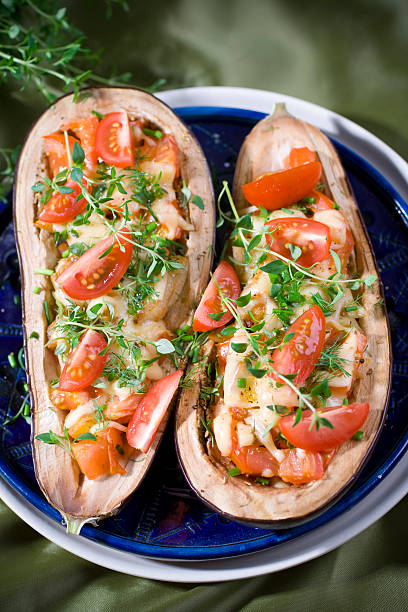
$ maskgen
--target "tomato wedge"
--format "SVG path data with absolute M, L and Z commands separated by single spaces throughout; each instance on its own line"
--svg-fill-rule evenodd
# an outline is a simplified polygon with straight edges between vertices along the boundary
M 96 135 L 96 152 L 99 157 L 108 164 L 121 168 L 133 166 L 135 162 L 135 149 L 129 120 L 126 112 L 121 111 L 107 114 L 100 122 L 97 128 Z
M 318 412 L 323 416 L 333 425 L 332 429 L 326 426 L 320 426 L 317 431 L 315 426 L 311 427 L 313 414 L 311 410 L 303 411 L 302 418 L 298 424 L 293 426 L 295 415 L 288 415 L 281 418 L 279 422 L 279 427 L 281 432 L 288 440 L 294 446 L 310 451 L 326 451 L 343 443 L 350 439 L 361 427 L 364 423 L 369 413 L 369 403 L 357 403 L 353 404 L 337 406 L 324 409 Z
M 289 169 L 265 174 L 257 178 L 253 181 L 242 186 L 243 193 L 248 202 L 256 206 L 262 206 L 269 210 L 275 210 L 300 200 L 316 187 L 321 177 L 322 169 L 320 162 L 315 161 Z
M 85 154 L 85 165 L 90 173 L 95 174 L 98 156 L 96 150 L 96 134 L 99 123 L 98 118 L 93 114 L 86 117 L 79 118 L 62 127 L 62 130 L 68 130 L 74 133 L 75 135 L 80 141 L 81 146 Z
M 296 217 L 292 218 L 274 219 L 268 222 L 269 228 L 274 234 L 266 234 L 266 240 L 271 250 L 292 260 L 289 244 L 300 247 L 302 251 L 296 262 L 305 267 L 309 267 L 315 263 L 323 261 L 329 256 L 331 243 L 330 234 L 330 228 L 325 224 L 309 219 Z
M 64 186 L 73 189 L 73 192 L 68 194 L 63 194 L 56 191 L 54 194 L 45 206 L 39 216 L 37 220 L 48 223 L 64 223 L 75 218 L 80 213 L 84 210 L 87 204 L 86 199 L 82 197 L 78 199 L 78 197 L 81 192 L 80 186 L 70 178 Z M 86 186 L 85 180 L 83 183 Z M 89 186 L 89 191 L 92 191 Z
M 61 374 L 59 385 L 60 391 L 78 391 L 84 389 L 92 384 L 102 371 L 105 365 L 108 356 L 98 354 L 106 348 L 107 342 L 103 335 L 94 330 L 88 329 L 82 336 L 79 343 L 69 355 Z
M 194 316 L 193 323 L 193 331 L 206 331 L 222 327 L 232 319 L 233 315 L 228 311 L 218 320 L 213 319 L 208 315 L 221 313 L 225 311 L 222 305 L 221 300 L 216 284 L 217 284 L 224 296 L 228 297 L 233 300 L 238 298 L 240 294 L 240 284 L 236 273 L 232 266 L 223 259 L 217 267 L 210 282 L 205 290 Z
M 117 234 L 116 239 L 112 236 L 107 237 L 84 253 L 80 258 L 62 272 L 58 279 L 58 281 L 67 295 L 73 299 L 82 300 L 87 300 L 101 296 L 109 292 L 120 280 L 126 271 L 130 263 L 132 255 L 131 232 L 125 227 Z M 102 256 L 111 246 L 112 248 L 106 255 Z M 121 246 L 125 250 L 121 252 Z
M 301 450 L 297 448 L 285 451 L 285 456 L 279 467 L 279 477 L 284 481 L 296 485 L 306 484 L 313 481 L 322 479 L 324 472 L 324 465 L 322 457 L 320 453 Z
M 306 147 L 300 147 L 291 149 L 290 153 L 284 161 L 284 168 L 292 168 L 308 163 L 316 161 L 316 157 L 315 153 Z
M 46 154 L 51 178 L 54 178 L 56 174 L 65 168 L 69 167 L 69 162 L 67 154 L 65 135 L 57 132 L 44 136 L 44 150 Z M 68 141 L 71 157 L 72 159 L 72 151 L 74 143 L 79 141 L 68 134 Z
M 326 322 L 323 312 L 319 306 L 315 305 L 298 317 L 286 331 L 286 335 L 294 334 L 287 344 L 275 349 L 272 355 L 273 367 L 280 374 L 285 375 L 290 375 L 297 374 L 293 381 L 295 385 L 302 385 L 310 374 L 319 358 L 323 348 L 325 340 Z M 278 381 L 283 381 L 277 375 L 271 374 L 272 378 Z
M 132 447 L 147 453 L 177 389 L 183 372 L 182 370 L 177 370 L 154 383 L 147 392 L 139 403 L 133 414 L 128 426 L 126 434 L 128 444 Z

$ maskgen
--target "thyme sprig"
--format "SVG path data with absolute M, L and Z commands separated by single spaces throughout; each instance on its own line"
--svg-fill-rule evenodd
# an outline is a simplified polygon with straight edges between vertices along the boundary
M 73 24 L 67 15 L 67 7 L 59 7 L 54 0 L 3 0 L 0 4 L 0 83 L 16 83 L 22 91 L 29 86 L 36 90 L 49 103 L 54 102 L 57 97 L 64 93 L 74 92 L 74 100 L 80 100 L 82 95 L 81 89 L 94 84 L 111 85 L 121 85 L 129 83 L 132 76 L 129 72 L 118 74 L 113 70 L 104 77 L 96 71 L 102 67 L 106 74 L 106 59 L 101 50 L 94 52 L 87 45 L 87 39 L 84 33 Z M 0 149 L 0 200 L 4 199 L 10 189 L 18 150 L 5 147 Z M 123 0 L 105 0 L 107 18 L 111 17 L 113 4 L 117 4 L 126 12 L 130 6 Z M 163 86 L 165 79 L 159 79 L 145 90 L 153 93 Z M 31 104 L 32 96 L 25 97 Z

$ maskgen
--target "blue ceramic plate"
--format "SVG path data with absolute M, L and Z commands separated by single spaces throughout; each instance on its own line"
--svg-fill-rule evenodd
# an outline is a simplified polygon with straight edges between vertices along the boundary
M 408 206 L 388 182 L 369 164 L 343 145 L 334 142 L 348 175 L 371 237 L 384 284 L 393 338 L 394 368 L 393 386 L 387 420 L 378 443 L 369 461 L 354 485 L 341 500 L 320 516 L 295 528 L 277 531 L 254 528 L 235 523 L 217 515 L 202 504 L 189 489 L 177 464 L 171 424 L 148 476 L 126 507 L 117 516 L 101 521 L 98 527 L 87 525 L 82 530 L 82 536 L 119 549 L 159 559 L 198 560 L 233 556 L 273 547 L 296 538 L 328 522 L 361 501 L 395 466 L 405 452 L 408 444 L 408 414 L 404 405 L 407 399 L 408 353 Z M 5 427 L 3 423 L 15 414 L 24 398 L 24 371 L 18 367 L 11 367 L 7 357 L 11 351 L 17 354 L 22 345 L 21 312 L 18 302 L 19 280 L 10 209 L 6 206 L 0 213 L 0 276 L 3 280 L 0 295 L 0 473 L 28 502 L 53 519 L 60 521 L 60 515 L 45 500 L 35 480 L 30 447 L 30 427 L 22 417 Z M 231 181 L 238 151 L 245 136 L 264 114 L 247 110 L 209 107 L 183 107 L 177 112 L 187 123 L 200 141 L 212 169 L 216 192 L 223 180 Z

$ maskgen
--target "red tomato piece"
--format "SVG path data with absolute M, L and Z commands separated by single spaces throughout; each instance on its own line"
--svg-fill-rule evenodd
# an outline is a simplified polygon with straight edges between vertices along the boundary
M 130 263 L 132 255 L 131 232 L 125 227 L 117 234 L 116 239 L 112 236 L 107 237 L 84 253 L 78 260 L 64 270 L 58 278 L 58 281 L 68 296 L 78 300 L 87 300 L 101 296 L 109 292 L 120 280 L 125 273 Z M 113 247 L 106 255 L 100 257 L 113 245 Z M 121 244 L 125 251 L 121 251 Z
M 323 312 L 319 306 L 315 305 L 298 317 L 286 331 L 286 336 L 294 332 L 294 336 L 285 344 L 279 348 L 276 348 L 272 354 L 273 367 L 280 374 L 285 375 L 290 375 L 297 374 L 293 381 L 295 385 L 301 386 L 311 373 L 321 354 L 325 340 L 326 322 Z M 278 375 L 272 374 L 271 376 L 276 380 L 282 382 Z
M 73 350 L 68 357 L 61 374 L 59 385 L 59 389 L 63 391 L 78 391 L 90 386 L 101 373 L 105 365 L 108 356 L 98 354 L 106 348 L 107 342 L 103 335 L 94 330 L 88 329 L 81 337 L 79 344 Z
M 107 446 L 106 435 L 98 435 L 96 441 L 90 440 L 83 440 L 76 443 L 72 444 L 72 452 L 77 462 L 82 473 L 90 480 L 94 480 L 99 477 L 108 473 L 109 473 L 110 466 Z
M 248 202 L 256 206 L 262 206 L 267 209 L 271 210 L 275 210 L 298 201 L 304 197 L 312 190 L 316 187 L 321 177 L 322 169 L 320 162 L 315 161 L 289 169 L 264 174 L 257 178 L 253 181 L 242 186 L 243 193 Z
M 50 387 L 50 397 L 53 404 L 56 408 L 63 410 L 74 410 L 79 406 L 88 402 L 90 397 L 88 391 L 80 391 L 76 392 L 62 391 L 58 388 Z
M 82 440 L 72 445 L 72 451 L 81 471 L 89 480 L 93 480 L 105 474 L 126 474 L 126 470 L 120 465 L 119 460 L 121 455 L 118 448 L 122 448 L 122 439 L 121 434 L 115 427 L 109 427 L 108 429 L 96 434 L 97 440 Z
M 285 457 L 279 467 L 279 477 L 284 481 L 296 485 L 306 484 L 312 481 L 318 480 L 322 478 L 324 473 L 324 467 L 321 455 L 317 452 L 306 451 L 296 448 L 285 451 Z
M 339 447 L 335 447 L 335 448 L 325 451 L 320 452 L 323 462 L 324 470 L 326 470 L 328 466 L 334 457 Z
M 96 152 L 99 157 L 108 164 L 121 168 L 133 166 L 135 162 L 135 149 L 132 134 L 128 117 L 126 113 L 124 111 L 107 114 L 100 122 L 97 128 L 96 137 Z
M 105 413 L 106 417 L 109 419 L 122 422 L 126 421 L 126 423 L 133 414 L 136 409 L 142 398 L 142 395 L 134 394 L 133 393 L 121 401 L 114 401 L 107 406 Z
M 147 453 L 177 389 L 183 372 L 182 370 L 178 370 L 161 379 L 153 384 L 141 400 L 133 414 L 129 423 L 126 434 L 128 444 L 132 447 L 140 450 L 144 453 Z
M 175 178 L 179 177 L 180 171 L 179 154 L 177 145 L 175 139 L 170 135 L 166 134 L 159 140 L 155 149 L 152 155 L 153 159 L 156 163 L 161 163 L 171 165 L 175 167 Z
M 233 300 L 237 299 L 240 294 L 240 285 L 239 280 L 235 271 L 230 264 L 224 260 L 219 263 L 210 282 L 205 290 L 194 316 L 193 323 L 193 331 L 206 331 L 224 326 L 234 317 L 229 311 L 224 314 L 219 321 L 210 318 L 208 314 L 224 312 L 219 293 L 216 284 L 217 284 L 223 295 Z
M 330 234 L 330 228 L 326 225 L 317 221 L 296 217 L 291 218 L 275 219 L 268 222 L 269 229 L 273 234 L 266 234 L 266 240 L 271 249 L 277 253 L 286 257 L 292 259 L 291 251 L 288 245 L 291 244 L 301 248 L 302 253 L 296 261 L 302 266 L 309 267 L 315 263 L 323 261 L 327 258 L 330 253 L 330 247 L 331 243 Z
M 49 223 L 64 223 L 73 219 L 84 210 L 87 204 L 86 199 L 82 197 L 78 199 L 78 197 L 81 192 L 80 186 L 75 182 L 70 179 L 66 182 L 65 186 L 73 189 L 73 192 L 68 194 L 62 194 L 56 191 L 54 194 L 42 210 L 38 218 L 39 221 Z M 86 181 L 82 182 L 86 187 Z M 87 191 L 91 191 L 91 187 L 89 187 Z
M 237 418 L 233 418 L 231 435 L 232 441 L 232 449 L 230 454 L 230 458 L 233 462 L 240 470 L 242 474 L 255 476 L 272 477 L 278 475 L 279 464 L 272 454 L 264 446 L 258 445 L 252 445 L 240 446 L 238 442 L 238 438 L 236 429 L 238 422 Z
M 225 369 L 227 356 L 230 344 L 230 343 L 229 339 L 225 341 L 217 344 L 217 359 L 219 367 L 221 372 L 224 372 Z
M 96 150 L 96 134 L 99 123 L 98 118 L 94 115 L 89 115 L 89 116 L 77 119 L 71 122 L 62 128 L 62 130 L 67 130 L 73 132 L 80 141 L 81 146 L 85 154 L 85 165 L 90 174 L 95 174 L 98 156 Z
M 354 240 L 351 232 L 348 227 L 346 230 L 346 239 L 344 245 L 336 251 L 341 261 L 342 267 L 342 271 L 347 264 L 354 247 Z
M 49 172 L 52 179 L 63 169 L 69 167 L 69 162 L 67 154 L 65 135 L 62 133 L 52 133 L 44 137 L 44 149 L 48 162 Z M 72 151 L 74 143 L 79 141 L 68 134 L 68 141 L 71 158 L 72 160 Z
M 292 168 L 308 163 L 316 161 L 316 157 L 315 153 L 305 146 L 300 148 L 293 148 L 287 157 L 284 161 L 284 168 Z
M 250 446 L 235 447 L 232 451 L 230 457 L 233 462 L 240 470 L 242 474 L 257 476 L 270 477 L 277 476 L 279 471 L 279 464 L 272 454 L 263 446 L 250 445 Z
M 122 444 L 122 433 L 115 427 L 112 426 L 107 429 L 107 447 L 109 463 L 109 470 L 110 474 L 127 474 L 126 470 L 122 467 L 119 461 L 120 456 L 125 453 L 124 452 Z M 120 450 L 123 452 L 121 454 Z
M 295 418 L 294 414 L 285 416 L 280 419 L 279 424 L 280 431 L 289 441 L 294 446 L 310 451 L 327 451 L 349 440 L 361 427 L 364 423 L 369 413 L 369 403 L 354 403 L 356 404 L 345 405 L 327 408 L 318 412 L 323 416 L 333 425 L 333 428 L 321 425 L 317 431 L 315 426 L 311 427 L 313 414 L 311 410 L 304 411 L 301 420 L 297 425 L 293 426 Z
M 321 192 L 316 190 L 314 190 L 305 197 L 307 198 L 313 198 L 315 202 L 310 204 L 310 208 L 315 212 L 326 210 L 330 210 L 335 208 L 334 203 L 330 198 Z

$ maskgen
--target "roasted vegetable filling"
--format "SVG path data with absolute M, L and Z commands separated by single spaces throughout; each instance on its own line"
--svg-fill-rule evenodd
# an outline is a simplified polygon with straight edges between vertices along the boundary
M 64 437 L 51 431 L 37 436 L 44 443 L 59 444 L 69 451 L 88 480 L 115 473 L 125 474 L 124 463 L 136 449 L 142 453 L 148 452 L 180 381 L 183 356 L 179 346 L 182 332 L 176 330 L 177 301 L 182 300 L 188 277 L 188 268 L 186 240 L 193 227 L 189 220 L 188 206 L 191 199 L 201 208 L 202 202 L 199 194 L 191 194 L 180 173 L 179 151 L 173 136 L 162 131 L 160 127 L 128 116 L 125 112 L 115 112 L 102 116 L 96 113 L 64 125 L 56 132 L 44 136 L 44 161 L 48 171 L 33 187 L 37 200 L 36 224 L 52 260 L 55 255 L 55 267 L 34 272 L 50 276 L 53 287 L 53 300 L 43 302 L 48 323 L 48 346 L 58 361 L 59 377 L 49 381 L 50 409 L 64 411 Z
M 221 219 L 233 226 L 224 258 L 216 269 L 196 311 L 193 325 L 195 330 L 208 333 L 216 344 L 216 359 L 207 367 L 211 385 L 202 390 L 201 397 L 208 403 L 201 425 L 209 454 L 228 468 L 230 477 L 248 477 L 262 485 L 304 484 L 321 479 L 339 446 L 354 436 L 357 441 L 363 437 L 362 428 L 369 411 L 369 403 L 352 403 L 353 394 L 361 372 L 361 363 L 367 360 L 367 340 L 358 323 L 365 311 L 360 303 L 362 291 L 375 283 L 377 277 L 356 278 L 354 272 L 354 240 L 344 214 L 325 192 L 321 177 L 322 167 L 314 152 L 305 148 L 292 150 L 279 171 L 264 174 L 242 187 L 248 206 L 239 216 L 226 183 L 219 200 L 226 194 L 232 213 L 221 212 Z

